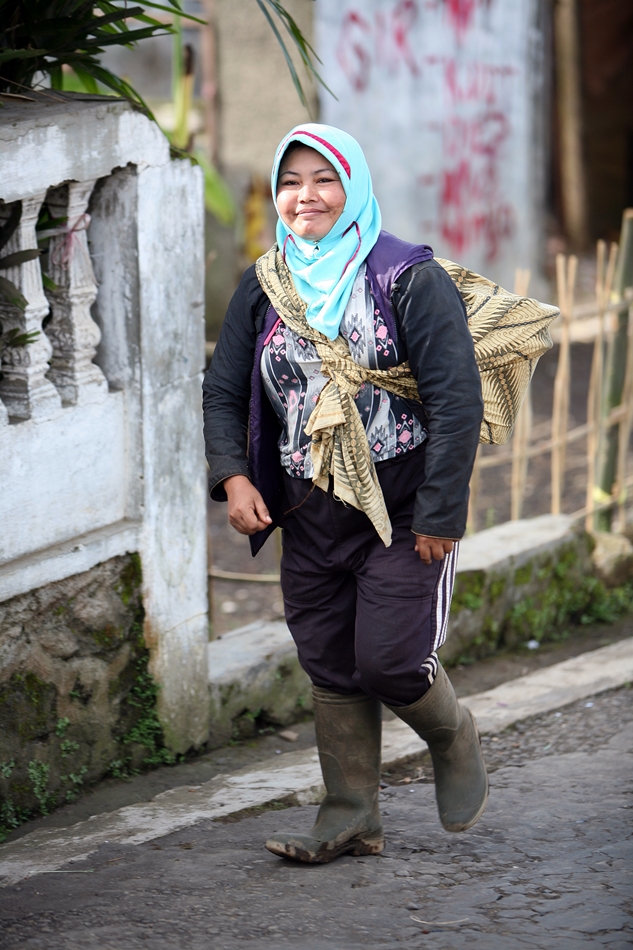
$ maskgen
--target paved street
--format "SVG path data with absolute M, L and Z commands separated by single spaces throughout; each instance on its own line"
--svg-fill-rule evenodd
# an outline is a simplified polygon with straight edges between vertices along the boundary
M 345 858 L 325 867 L 306 867 L 281 861 L 262 849 L 267 834 L 280 827 L 303 828 L 313 819 L 315 807 L 278 809 L 242 818 L 207 822 L 139 846 L 104 845 L 89 860 L 65 867 L 62 872 L 42 874 L 0 891 L 0 944 L 4 950 L 172 950 L 241 950 L 247 948 L 295 947 L 307 950 L 414 947 L 442 950 L 509 950 L 515 948 L 570 950 L 587 947 L 625 948 L 633 945 L 631 906 L 631 803 L 633 735 L 633 688 L 622 688 L 523 723 L 484 743 L 492 772 L 490 804 L 479 825 L 464 835 L 447 835 L 440 827 L 422 762 L 391 776 L 381 794 L 389 846 L 382 857 Z

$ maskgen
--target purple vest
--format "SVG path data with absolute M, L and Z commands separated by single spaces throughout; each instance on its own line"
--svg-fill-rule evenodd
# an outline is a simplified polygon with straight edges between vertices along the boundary
M 273 524 L 266 529 L 250 537 L 252 556 L 256 555 L 278 522 L 282 497 L 282 468 L 280 462 L 278 444 L 281 432 L 278 420 L 264 390 L 261 375 L 261 359 L 263 348 L 268 342 L 279 318 L 271 304 L 266 314 L 263 326 L 256 343 L 254 363 L 251 381 L 251 396 L 249 416 L 249 444 L 248 453 L 251 480 L 260 492 L 273 519 Z M 406 270 L 415 264 L 433 258 L 432 249 L 426 245 L 413 245 L 399 239 L 385 231 L 381 231 L 378 240 L 366 259 L 366 272 L 376 304 L 386 323 L 392 339 L 398 340 L 399 336 L 395 315 L 391 303 L 392 286 Z

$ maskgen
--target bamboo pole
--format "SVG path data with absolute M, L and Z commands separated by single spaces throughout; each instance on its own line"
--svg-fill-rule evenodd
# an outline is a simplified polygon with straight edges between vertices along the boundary
M 598 451 L 603 381 L 604 357 L 604 319 L 610 296 L 617 253 L 617 245 L 611 244 L 608 263 L 606 263 L 606 242 L 597 241 L 596 291 L 596 306 L 598 314 L 598 334 L 595 338 L 587 406 L 587 423 L 588 427 L 587 450 L 587 482 L 586 505 L 587 513 L 585 523 L 586 531 L 595 529 L 595 507 L 597 500 L 596 483 L 597 475 L 596 468 Z
M 618 499 L 618 531 L 622 532 L 626 525 L 626 517 L 625 506 L 627 494 L 626 489 L 626 477 L 627 459 L 631 430 L 633 422 L 633 303 L 629 307 L 627 359 L 622 401 L 623 417 L 619 425 L 618 462 L 616 484 L 614 493 Z
M 613 284 L 612 297 L 621 303 L 617 319 L 617 329 L 608 342 L 603 378 L 602 415 L 607 415 L 611 409 L 621 404 L 627 363 L 629 308 L 625 303 L 627 289 L 633 286 L 633 209 L 627 209 L 623 215 L 620 245 Z M 600 440 L 596 493 L 605 500 L 612 495 L 613 487 L 617 475 L 619 434 L 613 427 L 603 428 Z M 604 530 L 610 530 L 612 513 L 610 508 L 603 511 L 596 519 L 597 526 Z
M 561 191 L 566 234 L 576 249 L 585 246 L 588 236 L 586 188 L 582 142 L 582 101 L 580 59 L 580 47 L 577 0 L 554 0 L 554 38 L 558 129 L 559 135 Z
M 527 451 L 532 425 L 532 411 L 531 390 L 529 386 L 517 416 L 512 444 L 511 506 L 511 520 L 517 520 L 521 518 L 526 485 L 527 481 L 528 461 Z M 529 269 L 521 269 L 517 268 L 515 272 L 515 282 L 514 293 L 520 296 L 527 296 L 531 273 Z
M 566 260 L 564 254 L 558 254 L 556 260 L 558 299 L 562 322 L 562 329 L 558 363 L 554 386 L 554 393 L 552 423 L 552 438 L 553 442 L 551 472 L 551 514 L 560 514 L 564 475 L 569 407 L 570 367 L 570 324 L 577 269 L 577 258 L 573 255 Z
M 511 520 L 517 520 L 521 518 L 527 478 L 529 456 L 527 452 L 533 419 L 531 395 L 529 387 L 517 417 L 513 441 L 512 471 L 511 482 Z
M 526 455 L 528 459 L 535 458 L 547 453 L 551 453 L 559 444 L 564 443 L 568 445 L 585 438 L 590 431 L 587 423 L 567 431 L 562 439 L 547 439 L 527 448 Z M 510 463 L 512 459 L 512 452 L 505 452 L 484 457 L 479 462 L 479 469 L 484 469 Z M 618 424 L 624 416 L 622 407 L 618 406 L 611 410 L 605 424 L 609 426 Z

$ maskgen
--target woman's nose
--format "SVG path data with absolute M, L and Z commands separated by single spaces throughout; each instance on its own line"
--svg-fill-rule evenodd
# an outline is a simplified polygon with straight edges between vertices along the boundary
M 311 182 L 306 182 L 300 189 L 298 197 L 300 201 L 304 202 L 314 200 L 316 194 L 316 190 L 314 186 Z

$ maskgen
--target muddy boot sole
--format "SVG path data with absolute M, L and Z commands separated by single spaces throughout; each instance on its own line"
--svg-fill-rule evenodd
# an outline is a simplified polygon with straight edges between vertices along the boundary
M 314 845 L 311 846 L 309 836 L 290 836 L 285 840 L 269 839 L 264 846 L 272 853 L 286 859 L 308 864 L 325 864 L 345 854 L 349 854 L 353 856 L 362 856 L 379 854 L 384 850 L 385 844 L 384 835 L 373 837 L 353 837 L 342 843 L 333 847 L 329 847 L 327 842 L 319 842 L 313 838 Z

